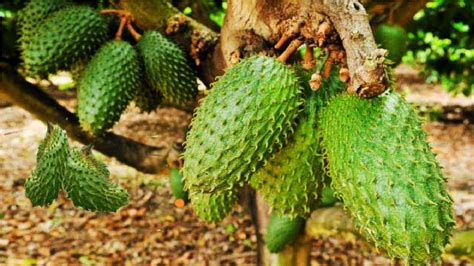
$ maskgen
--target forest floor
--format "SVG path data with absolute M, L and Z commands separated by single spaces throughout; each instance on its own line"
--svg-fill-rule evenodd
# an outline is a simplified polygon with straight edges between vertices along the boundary
M 74 208 L 63 195 L 48 208 L 33 208 L 24 194 L 24 181 L 34 167 L 37 145 L 46 133 L 46 126 L 25 111 L 15 106 L 0 107 L 0 265 L 196 265 L 254 265 L 256 255 L 256 237 L 249 217 L 239 206 L 220 224 L 205 224 L 196 217 L 190 207 L 176 208 L 169 189 L 167 177 L 144 174 L 98 153 L 98 157 L 107 163 L 111 173 L 111 178 L 126 188 L 130 194 L 130 204 L 113 214 L 93 213 Z M 455 202 L 455 209 L 459 229 L 474 228 L 474 125 L 467 123 L 444 123 L 427 121 L 424 125 L 434 150 L 449 179 L 448 188 Z M 180 141 L 184 138 L 184 131 L 191 115 L 171 108 L 164 108 L 150 114 L 140 114 L 136 108 L 130 107 L 115 128 L 115 132 L 151 145 L 156 145 L 169 138 Z M 388 265 L 392 262 L 363 241 L 338 237 L 315 239 L 312 251 L 312 265 Z M 438 86 L 427 84 L 411 69 L 402 66 L 396 72 L 401 89 L 410 101 L 417 102 L 429 101 L 443 104 L 474 105 L 474 97 L 451 97 Z M 70 92 L 54 94 L 63 105 L 73 109 L 76 103 Z M 444 257 L 446 265 L 468 265 L 460 258 Z M 71 145 L 80 145 L 74 141 Z

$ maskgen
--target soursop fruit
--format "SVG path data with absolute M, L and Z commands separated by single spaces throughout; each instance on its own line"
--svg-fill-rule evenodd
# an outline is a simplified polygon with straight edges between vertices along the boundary
M 268 160 L 269 156 L 281 148 L 292 133 L 302 100 L 300 87 L 297 78 L 292 70 L 274 58 L 262 56 L 252 56 L 241 61 L 228 70 L 214 85 L 197 110 L 186 139 L 186 149 L 183 155 L 184 159 L 183 175 L 186 187 L 195 191 L 208 192 L 223 189 L 231 190 L 234 186 L 243 184 L 261 166 Z
M 394 92 L 389 91 L 373 99 L 365 99 L 345 93 L 335 97 L 322 113 L 320 123 L 323 145 L 329 165 L 329 173 L 332 179 L 332 185 L 336 193 L 340 197 L 367 239 L 379 247 L 385 248 L 390 256 L 400 258 L 415 263 L 425 263 L 440 256 L 449 239 L 454 223 L 452 212 L 452 201 L 445 188 L 446 179 L 443 175 L 429 144 L 426 140 L 426 135 L 412 106 Z
M 191 203 L 196 214 L 202 219 L 207 222 L 219 222 L 229 214 L 233 208 L 238 199 L 238 189 L 239 188 L 235 187 L 231 190 L 221 190 L 211 193 L 199 193 L 199 191 L 193 191 L 192 189 L 189 191 Z
M 315 205 L 317 198 L 318 184 L 323 182 L 324 176 L 324 164 L 321 152 L 320 141 L 318 138 L 318 118 L 319 110 L 324 107 L 332 96 L 344 90 L 345 85 L 339 80 L 336 69 L 331 72 L 330 78 L 324 80 L 320 89 L 312 94 L 306 102 L 304 111 L 299 118 L 300 121 L 290 142 L 253 175 L 250 181 L 251 186 L 259 191 L 270 206 L 273 214 L 282 215 L 287 215 L 292 218 L 298 216 L 304 217 L 309 215 Z
M 317 137 L 317 123 L 316 119 L 317 107 L 315 96 L 307 101 L 305 111 L 291 141 L 281 150 L 263 167 L 258 170 L 252 177 L 250 181 L 251 186 L 259 191 L 270 206 L 272 213 L 280 215 L 287 214 L 291 217 L 308 215 L 311 211 L 317 196 L 318 179 L 322 178 L 323 172 L 323 163 L 321 155 L 319 152 L 319 141 Z
M 17 28 L 18 34 L 21 36 L 18 40 L 21 48 L 24 49 L 26 45 L 30 42 L 31 38 L 36 34 L 39 27 L 48 16 L 66 5 L 69 2 L 65 0 L 32 0 L 26 4 L 25 7 L 18 12 Z
M 89 211 L 114 212 L 119 208 L 128 204 L 128 192 L 124 189 L 109 180 L 109 172 L 104 164 L 92 155 L 90 145 L 82 149 L 75 148 L 71 150 L 70 155 L 67 161 L 68 165 L 67 177 L 64 179 L 63 186 L 67 193 L 67 197 L 71 199 L 74 205 Z
M 156 31 L 146 31 L 138 42 L 137 47 L 144 64 L 145 79 L 150 86 L 160 92 L 167 101 L 173 104 L 181 105 L 192 99 L 197 92 L 197 80 L 195 75 L 188 63 L 185 55 L 178 46 Z
M 78 105 L 77 113 L 83 129 L 96 135 L 100 135 L 113 126 L 116 121 L 118 121 L 122 113 L 126 108 L 128 104 L 134 97 L 137 90 L 141 84 L 140 78 L 141 78 L 137 54 L 134 48 L 128 43 L 124 41 L 115 40 L 107 43 L 96 53 L 87 66 L 83 73 L 79 82 Z
M 383 24 L 378 26 L 375 30 L 374 35 L 374 39 L 380 46 L 388 51 L 387 59 L 391 61 L 396 65 L 400 63 L 406 51 L 408 43 L 408 37 L 406 32 L 404 28 L 398 25 L 390 24 Z
M 185 202 L 188 202 L 189 200 L 187 191 L 185 191 L 184 186 L 182 175 L 177 168 L 174 168 L 170 170 L 169 179 L 171 191 L 175 199 L 181 199 Z
M 37 29 L 37 33 L 31 37 L 29 42 L 25 46 L 22 54 L 27 75 L 44 77 L 49 73 L 54 73 L 59 70 L 66 70 L 70 68 L 72 64 L 84 58 L 88 58 L 106 41 L 107 35 L 107 25 L 104 20 L 98 12 L 92 8 L 87 6 L 67 6 L 51 14 Z
M 147 84 L 142 84 L 142 85 L 138 87 L 135 97 L 134 101 L 137 107 L 143 112 L 149 113 L 157 109 L 161 103 L 163 97 L 160 92 L 152 88 Z
M 46 136 L 41 142 L 38 148 L 37 157 L 37 164 L 31 175 L 25 180 L 25 193 L 27 198 L 29 198 L 33 206 L 48 206 L 57 198 L 62 186 L 62 181 L 65 175 L 67 168 L 66 162 L 69 155 L 69 146 L 66 132 L 59 127 L 60 126 L 48 124 L 48 128 Z
M 267 226 L 267 230 L 266 234 L 264 238 L 267 248 L 271 253 L 275 253 L 279 252 L 289 243 L 293 241 L 300 235 L 304 228 L 305 220 L 300 217 L 290 218 L 289 216 L 283 215 L 279 216 L 272 213 L 270 220 Z

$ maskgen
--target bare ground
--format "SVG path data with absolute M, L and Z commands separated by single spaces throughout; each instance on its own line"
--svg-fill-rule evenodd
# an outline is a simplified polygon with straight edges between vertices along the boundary
M 23 110 L 13 106 L 0 109 L 0 265 L 26 265 L 30 264 L 47 265 L 186 265 L 255 264 L 255 252 L 256 240 L 249 216 L 238 207 L 222 223 L 210 225 L 201 222 L 194 214 L 190 207 L 176 208 L 168 187 L 167 177 L 163 176 L 146 175 L 100 154 L 96 155 L 106 162 L 111 172 L 111 178 L 127 188 L 131 196 L 130 204 L 114 214 L 98 214 L 76 209 L 63 196 L 48 208 L 33 208 L 24 194 L 23 182 L 35 165 L 35 156 L 38 143 L 43 138 L 46 131 L 45 125 Z M 449 179 L 448 188 L 455 201 L 455 208 L 459 229 L 474 228 L 474 125 L 427 122 L 425 127 L 429 134 L 429 139 Z M 150 144 L 158 144 L 166 138 L 172 138 L 183 141 L 185 127 L 191 115 L 169 108 L 161 109 L 149 115 L 139 114 L 137 108 L 130 108 L 113 131 Z M 312 252 L 312 265 L 389 265 L 391 260 L 379 254 L 364 242 L 345 238 L 326 238 L 315 240 Z M 425 85 L 411 71 L 398 73 L 402 90 L 409 92 L 407 97 L 414 102 L 425 98 L 429 94 L 432 100 L 460 101 L 464 104 L 474 104 L 473 98 L 454 98 L 447 95 L 438 87 Z M 445 265 L 459 265 L 468 263 L 449 257 L 445 257 Z M 72 109 L 75 103 L 67 97 L 60 101 Z

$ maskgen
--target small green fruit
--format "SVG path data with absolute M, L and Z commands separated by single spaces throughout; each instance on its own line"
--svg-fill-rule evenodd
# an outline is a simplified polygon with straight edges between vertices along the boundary
M 406 51 L 407 47 L 408 39 L 407 34 L 404 28 L 398 25 L 388 24 L 382 24 L 377 27 L 374 33 L 375 40 L 380 46 L 388 51 L 387 59 L 391 60 L 395 65 L 399 64 Z
M 305 221 L 302 217 L 290 218 L 287 216 L 279 216 L 272 214 L 269 222 L 267 226 L 267 231 L 264 239 L 268 250 L 272 253 L 276 253 L 281 251 L 286 245 L 294 240 L 300 235 L 304 228 Z
M 175 168 L 172 168 L 170 172 L 169 179 L 170 177 L 170 186 L 172 193 L 176 200 L 177 199 L 181 199 L 185 201 L 186 203 L 188 200 L 188 194 L 184 189 L 184 184 L 181 173 L 180 174 L 179 169 Z

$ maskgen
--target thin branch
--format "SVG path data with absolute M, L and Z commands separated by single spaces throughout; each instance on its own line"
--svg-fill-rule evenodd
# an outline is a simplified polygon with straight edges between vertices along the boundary
M 369 22 L 368 16 L 362 4 L 356 0 L 315 0 L 313 4 L 315 8 L 329 17 L 340 37 L 347 55 L 347 62 L 351 77 L 352 87 L 361 97 L 373 97 L 382 93 L 386 88 L 388 84 L 388 79 L 386 75 L 384 63 L 386 50 L 377 48 Z
M 279 61 L 284 63 L 303 43 L 303 41 L 299 39 L 296 39 L 292 41 L 286 49 L 278 58 Z
M 146 145 L 124 137 L 112 133 L 108 133 L 102 137 L 95 137 L 83 131 L 79 124 L 77 116 L 67 110 L 38 87 L 28 82 L 13 68 L 5 64 L 0 64 L 0 98 L 12 103 L 26 110 L 44 122 L 49 122 L 57 124 L 68 132 L 68 136 L 84 144 L 93 144 L 95 149 L 108 156 L 114 157 L 119 161 L 147 173 L 158 173 L 167 169 L 169 155 L 173 153 L 172 145 L 155 147 Z
M 131 22 L 131 20 L 128 20 L 127 23 L 127 28 L 130 33 L 134 38 L 137 42 L 138 41 L 141 39 L 142 35 L 138 33 L 132 25 Z

